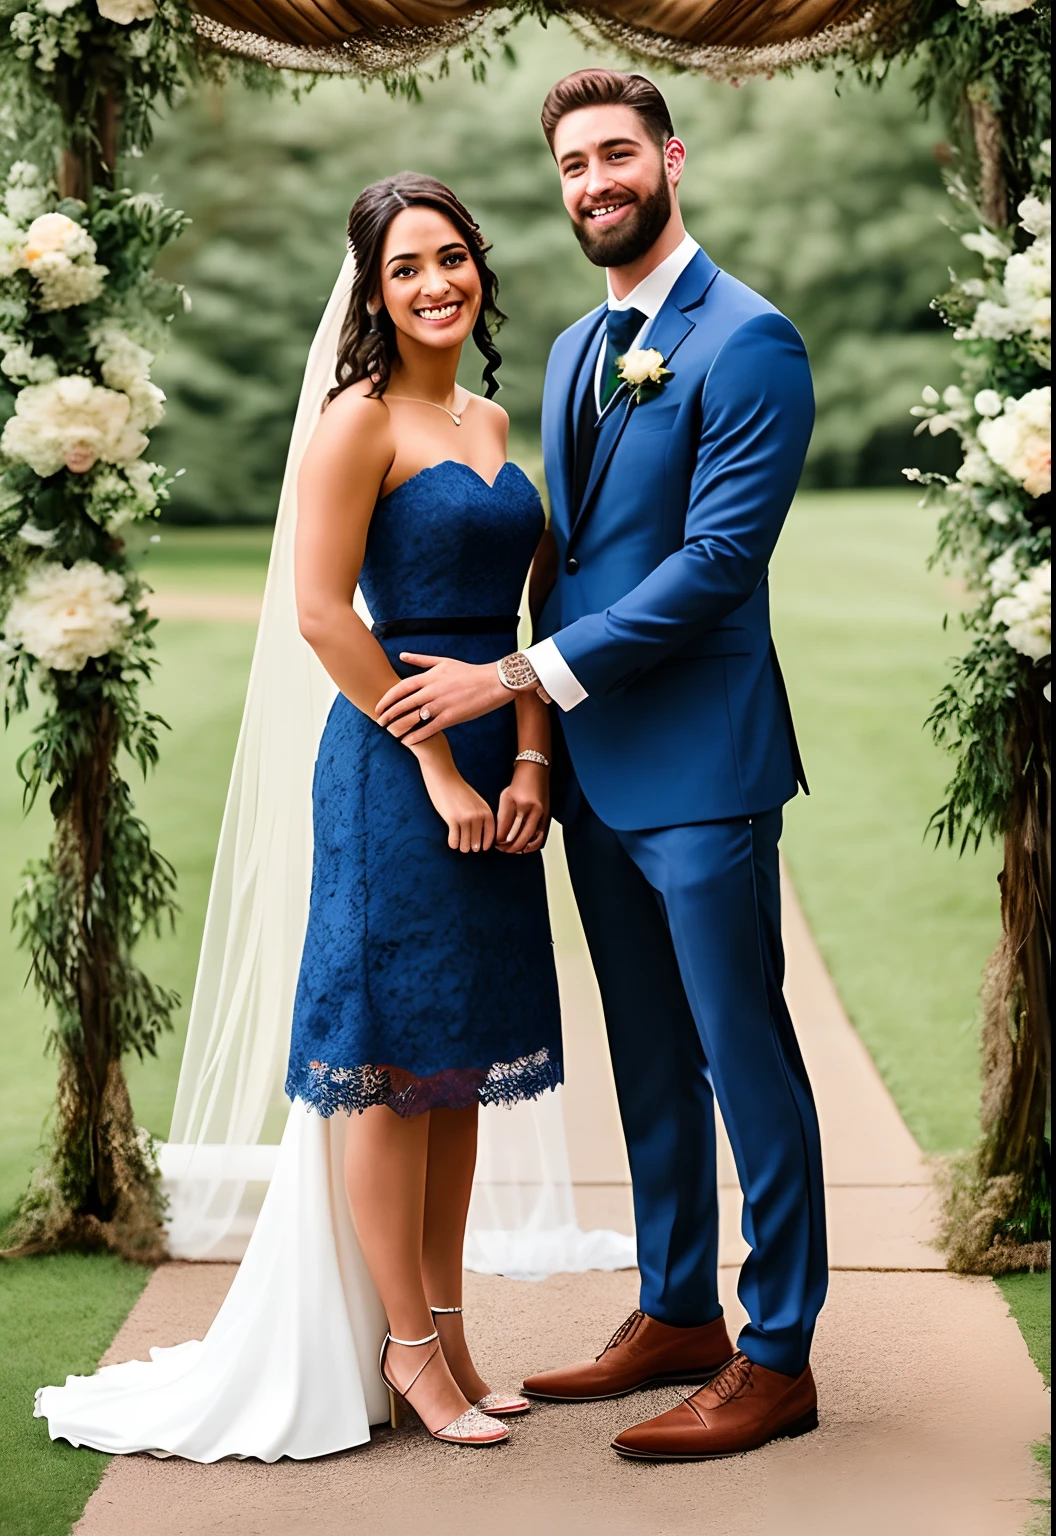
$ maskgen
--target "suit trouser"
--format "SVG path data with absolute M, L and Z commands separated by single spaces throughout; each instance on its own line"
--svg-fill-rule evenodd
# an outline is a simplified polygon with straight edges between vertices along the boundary
M 750 1319 L 738 1343 L 750 1360 L 780 1372 L 797 1375 L 807 1363 L 815 1321 L 826 1294 L 827 1274 L 823 1179 L 817 1117 L 809 1082 L 784 998 L 778 855 L 782 810 L 754 817 L 634 832 L 613 831 L 584 802 L 563 833 L 568 865 L 600 989 L 632 1177 L 643 1312 L 675 1327 L 701 1325 L 721 1315 L 717 1286 L 718 1230 L 714 1104 L 716 1098 L 730 1140 L 744 1198 L 742 1229 L 751 1251 L 742 1268 L 738 1293 Z

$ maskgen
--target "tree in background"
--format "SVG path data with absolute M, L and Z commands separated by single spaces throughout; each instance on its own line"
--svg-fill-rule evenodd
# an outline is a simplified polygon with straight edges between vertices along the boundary
M 501 335 L 503 396 L 522 455 L 534 456 L 544 366 L 552 338 L 604 295 L 604 277 L 581 258 L 560 203 L 552 162 L 538 126 L 539 106 L 552 80 L 592 59 L 566 32 L 523 27 L 514 35 L 519 64 L 494 63 L 482 87 L 461 66 L 447 79 L 422 85 L 424 102 L 388 99 L 377 84 L 355 92 L 344 82 L 324 82 L 300 101 L 270 100 L 236 86 L 195 98 L 164 119 L 142 170 L 142 182 L 188 210 L 194 221 L 188 236 L 165 255 L 165 275 L 185 284 L 194 301 L 159 369 L 170 404 L 157 449 L 165 461 L 183 466 L 166 520 L 272 520 L 305 352 L 341 259 L 346 211 L 363 184 L 408 166 L 451 180 L 492 239 L 508 322 Z M 913 452 L 905 411 L 923 375 L 943 385 L 954 378 L 947 339 L 930 303 L 936 278 L 955 257 L 958 245 L 939 220 L 947 205 L 934 164 L 934 131 L 916 107 L 908 79 L 896 69 L 879 92 L 848 77 L 836 95 L 832 72 L 749 82 L 741 89 L 685 75 L 661 82 L 692 157 L 682 191 L 687 224 L 714 257 L 789 313 L 808 341 L 820 410 L 806 478 L 813 485 L 895 482 Z

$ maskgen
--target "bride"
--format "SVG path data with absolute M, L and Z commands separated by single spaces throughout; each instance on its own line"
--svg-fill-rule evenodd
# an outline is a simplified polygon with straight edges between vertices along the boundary
M 517 606 L 545 519 L 529 479 L 506 459 L 507 416 L 495 403 L 497 285 L 477 224 L 441 182 L 407 172 L 365 189 L 349 214 L 349 255 L 308 365 L 216 874 L 174 1123 L 198 1127 L 171 1224 L 228 1230 L 246 1182 L 205 1167 L 210 1142 L 259 1139 L 269 1043 L 290 1040 L 285 1090 L 293 1101 L 267 1197 L 229 1296 L 206 1337 L 36 1394 L 52 1436 L 113 1453 L 145 1450 L 209 1462 L 224 1456 L 317 1456 L 363 1442 L 387 1407 L 394 1428 L 406 1400 L 437 1439 L 486 1446 L 509 1437 L 502 1419 L 528 1411 L 525 1398 L 492 1390 L 475 1368 L 462 1327 L 462 1264 L 481 1105 L 526 1103 L 562 1081 L 557 989 L 540 851 L 547 835 L 549 730 L 545 705 L 533 694 L 511 693 L 511 707 L 407 749 L 375 723 L 376 701 L 412 669 L 403 654 L 494 662 L 516 649 Z M 301 633 L 336 687 L 314 763 L 311 899 L 293 1002 L 266 984 L 270 951 L 290 943 L 239 902 L 267 863 L 267 840 L 297 844 L 278 824 L 297 809 L 244 789 L 229 826 L 238 775 L 306 749 L 283 741 L 319 678 L 286 689 L 287 721 L 260 705 L 272 584 L 293 530 L 283 516 L 300 441 L 295 554 L 296 617 Z M 455 383 L 462 347 L 471 337 L 485 357 L 483 398 Z M 592 1234 L 595 1257 L 550 1268 L 633 1263 L 615 1234 Z M 196 1028 L 210 984 L 241 1024 Z M 227 928 L 209 959 L 218 903 L 228 899 Z M 352 605 L 358 584 L 375 622 L 369 629 Z M 250 948 L 255 957 L 245 976 L 232 959 Z M 274 882 L 260 905 L 274 912 Z

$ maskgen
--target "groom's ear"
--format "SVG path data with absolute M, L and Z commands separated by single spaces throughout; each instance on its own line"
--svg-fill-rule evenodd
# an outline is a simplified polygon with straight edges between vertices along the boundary
M 686 148 L 683 142 L 676 137 L 672 136 L 667 140 L 664 150 L 664 161 L 666 173 L 671 184 L 677 188 L 684 169 L 686 158 Z

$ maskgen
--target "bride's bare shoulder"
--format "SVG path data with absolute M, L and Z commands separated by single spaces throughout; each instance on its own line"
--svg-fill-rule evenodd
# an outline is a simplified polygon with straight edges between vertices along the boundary
M 389 410 L 384 399 L 370 395 L 370 381 L 364 380 L 345 387 L 325 405 L 313 436 L 313 445 L 317 450 L 342 455 L 350 453 L 360 457 L 366 452 L 381 459 L 391 459 L 393 448 Z
M 481 412 L 482 418 L 495 428 L 506 430 L 509 425 L 509 415 L 497 401 L 473 394 L 472 398 L 475 404 L 475 408 Z
M 483 431 L 493 440 L 501 452 L 505 453 L 508 440 L 510 422 L 508 414 L 496 401 L 480 396 L 474 396 L 472 402 L 474 414 Z

